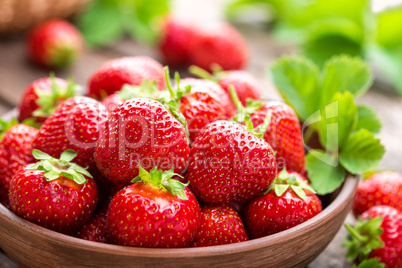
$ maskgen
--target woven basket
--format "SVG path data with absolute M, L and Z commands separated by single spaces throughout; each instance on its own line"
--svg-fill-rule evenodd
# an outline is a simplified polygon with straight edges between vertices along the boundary
M 26 29 L 37 23 L 50 18 L 65 18 L 71 16 L 82 8 L 89 0 L 0 0 L 0 34 L 16 32 Z

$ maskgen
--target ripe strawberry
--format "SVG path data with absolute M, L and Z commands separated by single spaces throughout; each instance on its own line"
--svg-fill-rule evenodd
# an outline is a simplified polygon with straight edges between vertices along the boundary
M 52 77 L 48 77 L 39 79 L 31 83 L 25 90 L 19 105 L 19 116 L 18 118 L 20 122 L 33 117 L 37 123 L 43 123 L 55 110 L 60 103 L 69 98 L 77 95 L 78 85 L 73 84 L 71 80 L 67 82 L 63 79 Z
M 139 175 L 132 182 L 135 184 L 128 186 L 119 192 L 112 200 L 109 208 L 108 217 L 109 231 L 117 242 L 122 245 L 145 247 L 187 247 L 191 245 L 199 227 L 200 221 L 200 208 L 198 203 L 194 196 L 185 185 L 172 178 L 175 174 L 172 169 L 168 171 L 163 172 L 154 168 L 149 173 L 139 165 L 140 170 Z
M 402 174 L 397 173 L 395 172 L 385 171 L 374 174 L 367 179 L 359 183 L 354 201 L 353 208 L 353 212 L 355 216 L 361 215 L 365 211 L 374 206 L 381 205 L 387 205 L 395 208 L 402 212 Z
M 261 90 L 256 79 L 249 73 L 245 71 L 241 70 L 227 71 L 222 71 L 220 67 L 216 66 L 212 75 L 208 72 L 196 66 L 190 66 L 189 71 L 194 74 L 204 79 L 210 80 L 219 84 L 221 88 L 225 90 L 230 95 L 229 87 L 233 86 L 235 90 L 238 97 L 243 105 L 247 105 L 247 99 L 257 100 L 261 99 Z
M 305 179 L 302 180 L 298 179 L 300 175 L 294 172 L 288 172 L 284 168 L 264 194 L 251 200 L 246 209 L 245 221 L 250 233 L 254 238 L 258 238 L 280 232 L 302 223 L 310 219 L 322 211 L 321 202 L 315 194 L 313 190 L 308 184 Z
M 94 215 L 92 217 L 83 227 L 78 233 L 78 236 L 83 239 L 95 242 L 105 243 L 109 243 L 110 242 L 109 237 L 108 222 L 107 221 L 108 217 L 107 213 L 109 208 L 105 207 L 107 208 L 103 209 Z
M 247 46 L 244 40 L 237 30 L 228 24 L 222 24 L 212 28 L 200 29 L 196 31 L 193 37 L 190 41 L 188 51 L 190 63 L 211 72 L 213 63 L 221 66 L 223 70 L 235 70 L 244 68 L 248 60 L 248 51 Z
M 18 171 L 13 178 L 10 184 L 10 203 L 13 211 L 18 215 L 32 222 L 55 231 L 67 234 L 74 234 L 91 216 L 97 204 L 97 190 L 96 185 L 87 170 L 77 165 L 70 162 L 76 155 L 75 151 L 67 150 L 61 154 L 60 159 L 56 159 L 44 153 L 34 149 L 32 153 L 36 159 L 41 160 L 37 163 L 26 166 Z
M 95 158 L 97 166 L 104 176 L 114 183 L 127 183 L 134 177 L 138 175 L 139 170 L 137 164 L 141 159 L 141 165 L 148 170 L 154 167 L 157 167 L 163 170 L 169 170 L 173 165 L 177 173 L 183 171 L 186 165 L 189 153 L 189 147 L 184 126 L 159 102 L 149 99 L 135 98 L 127 101 L 115 108 L 110 115 L 107 123 L 102 131 L 95 150 Z
M 136 57 L 126 57 L 113 59 L 106 62 L 102 65 L 93 73 L 88 82 L 89 94 L 91 96 L 98 99 L 102 99 L 109 95 L 110 95 L 119 90 L 126 84 L 133 85 L 140 85 L 145 80 L 156 81 L 158 89 L 162 90 L 164 86 L 164 80 L 165 82 L 163 67 L 160 63 L 148 57 L 142 56 Z
M 361 217 L 354 226 L 346 225 L 346 227 L 350 234 L 346 237 L 347 241 L 343 246 L 349 248 L 347 255 L 348 261 L 354 261 L 357 263 L 369 258 L 376 258 L 387 267 L 393 267 L 398 268 L 402 267 L 402 213 L 396 209 L 388 206 L 379 205 L 381 206 L 374 206 L 362 214 Z
M 194 242 L 193 246 L 198 247 L 220 245 L 240 242 L 249 240 L 241 219 L 234 209 L 226 205 L 207 205 L 201 208 L 201 221 L 200 228 Z
M 162 29 L 162 36 L 159 42 L 159 50 L 163 57 L 164 61 L 167 65 L 177 66 L 186 64 L 188 61 L 188 43 L 193 37 L 196 30 L 194 26 L 187 22 L 178 19 L 173 17 L 169 17 L 165 22 Z
M 189 78 L 185 78 L 180 81 L 180 86 L 184 87 L 188 85 L 193 89 L 203 89 L 203 91 L 208 91 L 214 98 L 220 102 L 222 106 L 226 109 L 226 113 L 227 117 L 231 117 L 235 115 L 236 111 L 236 108 L 230 98 L 229 94 L 226 93 L 220 86 L 213 82 L 208 80 L 203 79 Z
M 0 146 L 0 201 L 8 198 L 9 185 L 12 178 L 17 171 L 24 166 L 35 161 L 31 154 L 32 148 L 32 143 L 38 132 L 38 130 L 32 127 L 22 124 L 17 124 L 16 120 L 13 120 L 9 123 L 0 120 L 0 124 L 3 132 L 1 135 Z
M 80 32 L 71 24 L 66 21 L 54 19 L 44 22 L 34 27 L 27 37 L 27 52 L 30 58 L 36 63 L 43 66 L 63 68 L 73 63 L 84 48 L 84 41 Z
M 88 97 L 77 96 L 67 100 L 61 104 L 56 110 L 45 122 L 41 127 L 37 136 L 33 143 L 33 148 L 47 153 L 54 157 L 60 157 L 61 153 L 67 149 L 72 149 L 77 152 L 77 156 L 73 161 L 81 166 L 91 168 L 95 166 L 94 153 L 95 144 L 98 138 L 99 132 L 107 118 L 106 108 L 96 100 Z
M 268 143 L 252 134 L 241 125 L 235 122 L 219 120 L 209 124 L 203 129 L 194 142 L 190 152 L 190 162 L 188 167 L 187 176 L 190 182 L 190 185 L 196 196 L 206 202 L 220 204 L 236 201 L 241 202 L 253 197 L 265 189 L 271 184 L 275 177 L 276 171 L 276 164 L 274 152 Z

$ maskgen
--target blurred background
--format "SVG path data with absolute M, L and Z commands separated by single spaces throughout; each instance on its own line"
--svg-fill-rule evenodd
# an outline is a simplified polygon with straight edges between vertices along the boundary
M 359 98 L 358 102 L 370 105 L 378 114 L 384 125 L 379 135 L 387 150 L 380 167 L 402 172 L 401 158 L 402 146 L 400 139 L 402 135 L 402 0 L 379 0 L 371 2 L 367 0 L 211 0 L 198 1 L 178 0 L 68 0 L 62 1 L 40 0 L 0 0 L 0 115 L 5 113 L 17 105 L 26 86 L 36 79 L 47 76 L 51 70 L 59 77 L 66 78 L 73 75 L 77 83 L 86 85 L 89 77 L 103 62 L 116 57 L 142 55 L 149 56 L 163 63 L 163 59 L 157 48 L 158 40 L 162 37 L 161 25 L 164 17 L 170 16 L 206 27 L 221 21 L 227 21 L 238 29 L 249 47 L 250 59 L 246 68 L 258 81 L 261 86 L 265 98 L 280 99 L 279 94 L 267 75 L 267 68 L 279 57 L 285 54 L 303 54 L 322 67 L 323 63 L 334 55 L 345 54 L 360 57 L 369 63 L 374 73 L 374 85 L 367 94 Z M 73 65 L 65 69 L 56 69 L 39 67 L 29 61 L 25 49 L 25 42 L 27 31 L 39 22 L 54 17 L 65 18 L 78 27 L 86 40 L 86 48 Z M 331 244 L 310 267 L 352 267 L 345 259 L 345 250 L 340 248 L 344 234 L 343 229 Z M 188 74 L 185 68 L 177 68 L 184 76 Z

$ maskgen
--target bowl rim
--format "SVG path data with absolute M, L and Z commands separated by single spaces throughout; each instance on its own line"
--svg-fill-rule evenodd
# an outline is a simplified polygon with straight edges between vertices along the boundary
M 349 205 L 347 201 L 357 188 L 358 181 L 358 177 L 348 176 L 341 187 L 340 191 L 333 201 L 320 213 L 311 219 L 303 223 L 284 231 L 271 235 L 238 243 L 224 245 L 190 248 L 146 248 L 123 246 L 94 242 L 62 234 L 45 228 L 30 222 L 21 218 L 0 204 L 0 220 L 4 218 L 16 225 L 16 228 L 21 228 L 29 232 L 34 236 L 42 236 L 43 239 L 50 239 L 59 246 L 66 246 L 75 248 L 79 248 L 100 253 L 111 254 L 124 257 L 161 258 L 169 258 L 173 257 L 178 258 L 217 256 L 224 254 L 232 254 L 248 252 L 259 248 L 272 246 L 275 244 L 286 243 L 302 235 L 306 232 L 312 231 L 317 227 L 330 221 Z

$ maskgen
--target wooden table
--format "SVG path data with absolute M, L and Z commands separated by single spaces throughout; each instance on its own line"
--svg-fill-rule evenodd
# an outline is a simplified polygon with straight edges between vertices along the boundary
M 19 36 L 0 39 L 0 115 L 4 113 L 18 105 L 21 96 L 26 86 L 34 80 L 49 75 L 49 70 L 39 69 L 28 62 L 25 55 L 23 39 Z M 402 99 L 391 90 L 376 85 L 363 97 L 358 101 L 372 106 L 378 113 L 383 123 L 383 129 L 379 136 L 386 148 L 387 152 L 380 166 L 381 168 L 390 169 L 402 172 L 401 158 L 402 154 L 402 144 L 401 140 L 402 134 Z M 239 27 L 249 45 L 251 53 L 251 60 L 247 68 L 258 80 L 263 88 L 265 97 L 276 99 L 280 98 L 278 93 L 266 75 L 266 70 L 273 60 L 283 54 L 292 52 L 293 48 L 274 43 L 272 39 L 267 33 L 255 28 L 245 27 Z M 160 59 L 155 49 L 134 42 L 128 39 L 123 39 L 110 48 L 88 51 L 84 53 L 76 64 L 67 70 L 55 72 L 57 76 L 65 78 L 74 75 L 76 82 L 80 84 L 85 85 L 89 76 L 103 62 L 112 58 L 130 55 L 145 55 Z M 346 252 L 341 246 L 346 229 L 342 228 L 332 242 L 324 251 L 309 267 L 313 268 L 326 267 L 351 267 L 344 257 Z M 211 0 L 203 2 L 202 8 L 209 12 L 190 12 L 201 7 L 192 1 L 175 1 L 175 10 L 180 16 L 185 17 L 189 14 L 197 14 L 193 19 L 201 21 L 220 19 L 220 9 L 213 8 L 227 0 L 215 1 Z M 10 260 L 4 253 L 0 251 L 0 267 L 4 268 L 19 267 Z M 346 221 L 350 222 L 354 220 L 350 215 Z M 204 14 L 201 19 L 200 14 Z

